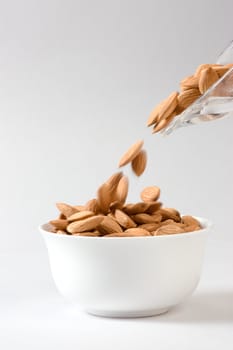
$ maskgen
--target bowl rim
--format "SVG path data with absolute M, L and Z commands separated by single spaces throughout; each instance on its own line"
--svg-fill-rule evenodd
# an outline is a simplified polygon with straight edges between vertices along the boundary
M 128 239 L 132 240 L 153 239 L 173 239 L 190 236 L 203 234 L 208 232 L 213 226 L 212 221 L 209 220 L 198 216 L 192 216 L 200 222 L 203 227 L 202 229 L 195 231 L 180 233 L 173 234 L 169 235 L 149 236 L 126 237 L 115 237 L 93 236 L 85 236 L 56 234 L 45 228 L 49 226 L 49 223 L 41 224 L 38 228 L 41 233 L 41 234 L 55 237 L 59 239 L 70 239 L 95 240 L 103 240 L 104 238 L 104 241 L 109 240 L 113 241 L 114 240 L 128 240 Z

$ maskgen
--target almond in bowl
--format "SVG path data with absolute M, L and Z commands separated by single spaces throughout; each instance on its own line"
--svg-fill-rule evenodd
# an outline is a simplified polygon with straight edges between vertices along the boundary
M 76 303 L 83 309 L 89 313 L 101 316 L 112 317 L 136 317 L 156 315 L 163 313 L 181 302 L 194 291 L 200 278 L 206 238 L 210 228 L 210 224 L 207 220 L 186 215 L 182 216 L 177 209 L 164 207 L 160 201 L 160 189 L 156 186 L 147 187 L 141 193 L 141 200 L 137 203 L 127 203 L 128 180 L 121 171 L 110 177 L 97 191 L 97 196 L 89 201 L 84 205 L 70 205 L 63 203 L 58 203 L 59 217 L 40 227 L 41 232 L 47 247 L 52 274 L 57 287 L 61 294 L 66 298 Z

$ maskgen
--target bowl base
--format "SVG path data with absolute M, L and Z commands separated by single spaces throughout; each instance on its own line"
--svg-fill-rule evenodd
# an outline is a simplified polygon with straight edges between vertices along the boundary
M 148 317 L 160 315 L 165 313 L 170 309 L 168 308 L 158 308 L 160 309 L 156 309 L 137 311 L 119 311 L 99 310 L 89 309 L 85 310 L 87 313 L 93 315 L 102 317 L 117 318 L 131 318 Z

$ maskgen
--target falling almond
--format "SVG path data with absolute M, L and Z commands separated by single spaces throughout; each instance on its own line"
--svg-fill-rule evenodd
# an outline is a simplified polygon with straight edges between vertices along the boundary
M 141 176 L 145 170 L 146 169 L 147 159 L 147 154 L 145 150 L 141 150 L 135 158 L 133 159 L 131 164 L 133 172 L 138 176 Z
M 154 201 L 158 199 L 160 195 L 160 189 L 156 186 L 152 186 L 144 188 L 142 192 L 141 193 L 141 199 L 145 202 L 149 202 Z
M 141 149 L 143 145 L 143 140 L 139 140 L 129 148 L 125 154 L 124 154 L 120 160 L 119 164 L 119 168 L 120 167 L 124 166 L 129 163 L 137 156 Z

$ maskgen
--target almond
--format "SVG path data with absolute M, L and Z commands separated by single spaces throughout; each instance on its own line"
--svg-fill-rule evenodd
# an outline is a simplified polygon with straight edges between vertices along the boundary
M 117 187 L 116 192 L 117 201 L 124 204 L 126 200 L 128 193 L 129 182 L 127 176 L 123 176 L 120 180 Z
M 157 212 L 162 215 L 162 220 L 172 219 L 173 221 L 180 222 L 181 220 L 181 219 L 180 215 L 178 211 L 175 211 L 171 208 L 162 208 Z
M 106 215 L 112 219 L 117 222 L 117 221 L 114 214 L 113 213 L 110 213 Z
M 149 202 L 154 201 L 158 199 L 160 195 L 160 189 L 158 187 L 154 186 L 152 186 L 144 188 L 142 192 L 141 193 L 141 199 L 145 202 Z
M 66 219 L 66 216 L 64 214 L 60 213 L 58 219 Z
M 183 110 L 187 108 L 188 107 L 201 96 L 201 94 L 198 88 L 191 88 L 193 89 L 189 89 L 182 92 L 180 94 L 178 97 L 178 104 L 179 108 L 183 109 Z
M 118 223 L 123 227 L 127 229 L 136 227 L 136 225 L 134 221 L 126 214 L 122 211 L 118 209 L 116 209 L 115 213 L 115 217 Z
M 97 192 L 97 201 L 98 207 L 99 207 L 101 212 L 105 214 L 108 212 L 110 204 L 112 201 L 112 193 L 110 185 L 108 183 L 104 183 L 104 184 L 100 186 Z
M 87 211 L 80 211 L 82 212 L 75 213 L 66 219 L 71 222 L 73 221 L 76 221 L 84 219 L 95 215 L 94 214 L 92 211 L 85 210 Z
M 59 230 L 55 233 L 60 234 L 65 234 L 66 236 L 67 232 L 62 230 Z
M 191 216 L 187 215 L 186 216 L 182 216 L 181 221 L 183 223 L 188 226 L 191 225 L 193 225 L 200 226 L 200 222 L 199 224 L 198 220 Z
M 118 185 L 120 181 L 123 176 L 123 174 L 122 172 L 118 172 L 114 174 L 105 182 L 109 185 L 109 189 L 111 196 L 112 202 L 117 200 L 117 196 L 116 192 Z
M 89 200 L 85 205 L 85 209 L 86 211 L 90 211 L 94 213 L 94 214 L 98 214 L 100 210 L 100 209 L 98 205 L 97 199 L 96 198 Z
M 143 202 L 139 202 L 135 204 L 128 204 L 124 207 L 124 211 L 128 214 L 130 215 L 134 215 L 136 214 L 145 212 L 149 207 L 151 205 L 148 203 Z
M 184 230 L 186 232 L 191 232 L 196 231 L 201 229 L 202 228 L 198 225 L 188 225 L 190 226 L 185 225 Z
M 159 228 L 155 231 L 154 235 L 163 235 L 170 234 L 183 233 L 184 231 L 184 229 L 174 224 L 167 224 L 169 225 L 165 225 Z
M 143 140 L 139 140 L 129 148 L 125 154 L 124 154 L 120 160 L 119 165 L 119 167 L 121 167 L 129 163 L 137 156 L 141 149 L 143 145 Z
M 143 224 L 137 227 L 143 229 L 144 229 L 150 232 L 156 231 L 159 227 L 159 224 L 157 223 L 146 223 L 148 224 Z
M 73 236 L 85 236 L 90 237 L 88 236 L 92 237 L 96 237 L 100 236 L 100 234 L 97 230 L 96 232 L 84 232 L 74 233 Z
M 123 231 L 119 224 L 113 219 L 111 217 L 107 216 L 103 218 L 103 220 L 98 227 L 98 229 L 100 233 L 105 235 L 106 234 L 122 232 Z
M 147 162 L 147 154 L 145 150 L 141 150 L 137 156 L 133 159 L 131 164 L 133 172 L 138 176 L 141 176 L 145 170 Z
M 226 75 L 226 73 L 230 68 L 226 66 L 221 66 L 219 67 L 214 67 L 213 69 L 217 74 L 220 79 L 225 73 Z
M 126 236 L 126 235 L 130 237 L 131 236 L 150 236 L 150 232 L 144 229 L 140 228 L 130 228 L 123 232 L 124 235 Z
M 171 219 L 167 219 L 158 223 L 158 227 L 164 226 L 170 224 L 175 224 L 177 223 L 173 220 Z
M 166 212 L 172 214 L 172 215 L 176 215 L 176 216 L 180 217 L 180 215 L 179 211 L 174 208 L 163 208 Z
M 147 126 L 150 126 L 157 122 L 159 114 L 162 108 L 163 104 L 165 104 L 166 100 L 164 101 L 163 101 L 152 110 L 152 112 L 151 112 L 147 122 Z
M 150 236 L 150 233 L 144 229 L 136 228 L 130 228 L 132 229 L 127 229 L 126 231 L 119 233 L 114 233 L 103 236 L 105 237 L 133 237 L 146 236 Z
M 90 231 L 94 229 L 103 221 L 104 217 L 99 215 L 98 216 L 94 216 L 87 218 L 83 220 L 75 221 L 69 224 L 67 228 L 67 231 L 73 234 L 73 233 L 77 233 L 81 232 Z
M 153 214 L 152 213 L 151 217 L 153 220 L 153 222 L 158 223 L 160 223 L 162 220 L 162 215 L 158 212 L 157 212 Z
M 115 211 L 117 209 L 122 209 L 123 207 L 123 203 L 118 201 L 115 201 L 110 204 L 110 209 L 111 211 Z
M 53 220 L 49 222 L 50 224 L 58 230 L 60 230 L 65 231 L 68 224 L 68 221 L 63 219 L 56 219 L 58 220 Z
M 153 217 L 148 214 L 144 213 L 138 213 L 140 214 L 133 215 L 132 218 L 137 224 L 142 224 L 153 223 L 155 222 L 153 218 Z
M 159 110 L 157 122 L 159 122 L 163 119 L 165 119 L 171 115 L 174 111 L 178 103 L 177 99 L 178 95 L 178 92 L 172 92 L 174 93 L 170 94 L 168 98 L 166 99 L 161 107 L 160 112 Z
M 77 205 L 73 206 L 76 210 L 77 211 L 81 211 L 86 210 L 86 207 L 83 205 Z
M 153 214 L 155 213 L 161 208 L 162 204 L 161 202 L 153 201 L 148 203 L 149 207 L 147 208 L 146 213 Z
M 195 72 L 194 76 L 198 78 L 199 80 L 199 77 L 203 69 L 206 69 L 210 67 L 212 65 L 210 64 L 203 64 L 199 65 Z
M 198 77 L 194 76 L 189 76 L 185 78 L 180 82 L 180 87 L 182 92 L 183 91 L 194 88 L 196 88 L 194 89 L 198 88 L 198 84 L 199 80 Z
M 203 69 L 200 74 L 199 83 L 199 89 L 202 94 L 204 94 L 219 78 L 217 73 L 210 67 L 209 68 Z
M 66 218 L 77 212 L 78 210 L 74 207 L 65 203 L 56 203 L 56 205 L 58 209 Z
M 175 118 L 176 114 L 174 111 L 172 114 L 165 119 L 163 119 L 157 123 L 153 129 L 152 133 L 156 133 L 166 128 L 171 122 L 174 118 Z

